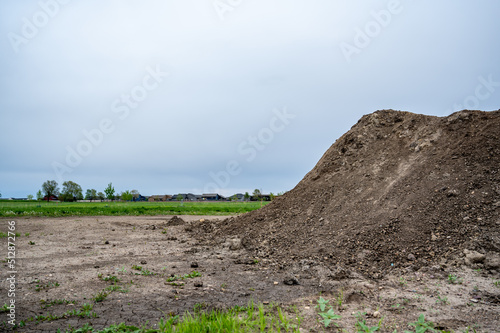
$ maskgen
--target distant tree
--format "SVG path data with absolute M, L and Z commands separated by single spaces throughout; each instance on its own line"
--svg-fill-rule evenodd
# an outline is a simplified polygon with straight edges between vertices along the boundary
M 58 183 L 54 180 L 48 180 L 42 184 L 42 189 L 45 195 L 48 199 L 49 201 L 51 196 L 59 196 L 60 192 L 59 193 Z
M 259 189 L 255 189 L 253 192 L 252 196 L 254 199 L 255 200 L 261 200 L 262 196 L 262 194 L 260 190 Z
M 83 198 L 82 190 L 81 186 L 76 183 L 72 181 L 67 181 L 63 183 L 63 188 L 61 193 L 60 200 L 65 201 L 70 201 L 82 200 Z
M 105 197 L 104 193 L 100 192 L 97 193 L 97 198 L 101 201 L 102 201 L 106 198 Z
M 36 194 L 37 200 L 40 201 L 43 199 L 43 195 L 41 190 L 39 190 Z
M 97 197 L 97 191 L 94 189 L 87 189 L 85 196 L 85 199 L 91 201 L 96 199 Z
M 106 198 L 112 200 L 114 199 L 115 190 L 111 183 L 110 182 L 104 191 L 105 195 L 106 193 Z
M 133 198 L 133 196 L 131 192 L 127 190 L 127 191 L 121 193 L 121 199 L 124 201 L 131 201 Z
M 178 194 L 176 198 L 177 200 L 178 201 L 184 200 L 182 199 L 184 198 L 182 194 Z
M 0 199 L 2 196 L 1 191 L 0 193 Z
M 133 189 L 130 193 L 132 194 L 133 198 L 134 199 L 135 199 L 139 198 L 140 194 L 139 191 L 134 189 L 134 191 Z
M 231 197 L 231 201 L 237 201 L 238 199 L 237 195 L 236 194 Z
M 29 201 L 33 200 L 34 196 L 30 194 L 28 196 L 27 194 L 27 198 Z
M 270 195 L 270 200 L 273 201 L 275 199 L 276 195 L 271 192 Z
M 247 201 L 250 199 L 250 195 L 249 192 L 245 192 L 244 196 L 244 200 Z

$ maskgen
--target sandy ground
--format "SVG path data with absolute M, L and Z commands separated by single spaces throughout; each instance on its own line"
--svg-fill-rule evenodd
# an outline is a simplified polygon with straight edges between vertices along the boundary
M 16 238 L 15 298 L 9 296 L 10 285 L 8 260 L 1 261 L 0 306 L 15 300 L 16 323 L 23 321 L 27 324 L 17 332 L 55 332 L 59 329 L 78 328 L 90 323 L 95 329 L 122 322 L 139 326 L 148 322 L 154 325 L 164 316 L 181 314 L 194 308 L 220 309 L 246 305 L 251 301 L 280 304 L 287 308 L 295 305 L 304 319 L 302 332 L 319 332 L 324 330 L 318 322 L 316 303 L 320 295 L 329 301 L 343 318 L 337 321 L 340 328 L 329 328 L 325 331 L 355 332 L 356 312 L 370 325 L 375 325 L 382 319 L 380 332 L 403 331 L 422 314 L 440 328 L 462 332 L 473 326 L 477 332 L 500 332 L 500 287 L 493 283 L 499 279 L 464 267 L 451 270 L 437 266 L 375 280 L 368 280 L 361 277 L 341 280 L 316 276 L 317 268 L 304 266 L 302 273 L 293 272 L 299 284 L 293 285 L 284 284 L 292 273 L 266 263 L 266 258 L 253 258 L 242 248 L 239 240 L 228 237 L 217 241 L 218 246 L 207 246 L 210 242 L 192 237 L 190 227 L 212 218 L 200 216 L 181 216 L 182 220 L 171 220 L 172 216 L 119 217 L 28 218 L 16 219 L 15 231 L 21 235 Z M 71 315 L 52 321 L 32 320 L 38 316 L 60 315 L 81 307 L 85 303 L 93 303 L 97 318 L 81 318 Z M 120 280 L 115 284 L 127 292 L 112 291 L 103 301 L 95 303 L 92 299 L 112 284 L 106 277 Z M 169 277 L 188 274 L 198 271 L 202 276 L 167 283 Z M 0 331 L 10 330 L 8 312 L 1 312 Z M 0 238 L 3 259 L 8 256 L 7 238 Z M 1 219 L 0 231 L 8 233 L 8 219 Z M 448 278 L 450 274 L 459 278 L 452 285 Z M 142 271 L 132 268 L 141 265 Z

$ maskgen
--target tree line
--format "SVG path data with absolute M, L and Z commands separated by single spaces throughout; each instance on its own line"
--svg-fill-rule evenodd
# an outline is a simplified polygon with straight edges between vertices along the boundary
M 38 201 L 45 200 L 51 200 L 56 199 L 60 201 L 71 202 L 81 200 L 97 200 L 102 201 L 106 199 L 111 200 L 119 200 L 130 201 L 140 197 L 140 193 L 136 190 L 126 191 L 117 194 L 111 182 L 107 186 L 102 192 L 95 189 L 87 189 L 84 196 L 82 188 L 80 185 L 72 181 L 65 181 L 62 185 L 62 190 L 60 190 L 59 185 L 55 180 L 48 180 L 43 183 L 41 189 L 36 194 L 36 198 Z M 263 200 L 263 195 L 259 189 L 255 189 L 252 194 L 246 192 L 242 198 L 246 201 L 252 200 L 259 201 Z M 275 195 L 271 192 L 268 199 L 272 200 L 277 196 L 283 195 L 284 191 Z M 236 201 L 240 198 L 235 195 L 229 197 L 229 200 Z M 33 195 L 28 195 L 26 199 L 31 200 L 34 199 Z M 179 194 L 176 199 L 180 201 L 183 197 Z
M 140 194 L 137 190 L 127 191 L 123 192 L 119 195 L 115 195 L 116 193 L 112 183 L 109 183 L 107 187 L 101 192 L 99 192 L 95 189 L 87 189 L 84 196 L 82 188 L 80 185 L 72 181 L 65 181 L 62 185 L 62 190 L 59 189 L 58 183 L 54 180 L 48 180 L 42 184 L 42 188 L 37 193 L 37 200 L 51 200 L 51 198 L 55 197 L 60 201 L 70 202 L 80 200 L 101 200 L 107 199 L 111 200 L 120 199 L 127 201 L 137 198 Z

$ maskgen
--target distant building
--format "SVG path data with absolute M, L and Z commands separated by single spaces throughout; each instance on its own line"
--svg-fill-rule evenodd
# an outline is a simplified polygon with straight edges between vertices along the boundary
M 220 195 L 216 193 L 211 193 L 213 194 L 204 194 L 201 196 L 203 201 L 222 201 L 227 199 L 225 197 Z
M 190 193 L 181 193 L 173 195 L 172 200 L 173 201 L 177 201 L 181 200 L 186 201 L 197 201 L 201 200 L 201 195 L 197 195 Z
M 44 196 L 43 200 L 46 201 L 55 201 L 59 200 L 57 196 L 51 195 L 50 197 L 46 196 Z
M 149 202 L 163 202 L 171 200 L 172 196 L 168 195 L 152 195 L 146 200 Z M 147 199 L 144 197 L 143 196 L 144 200 L 137 200 L 140 201 L 144 201 Z M 141 198 L 142 196 L 138 197 Z
M 133 201 L 136 202 L 146 201 L 149 199 L 144 196 L 140 195 L 137 197 L 133 197 Z

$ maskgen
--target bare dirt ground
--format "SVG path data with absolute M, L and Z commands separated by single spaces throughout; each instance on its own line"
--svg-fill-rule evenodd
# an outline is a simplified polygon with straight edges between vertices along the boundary
M 192 311 L 195 307 L 206 309 L 221 309 L 247 305 L 250 301 L 280 304 L 287 310 L 295 305 L 302 320 L 302 332 L 320 332 L 325 330 L 319 323 L 316 306 L 319 295 L 329 300 L 342 319 L 338 320 L 339 328 L 329 328 L 325 331 L 355 332 L 356 312 L 361 312 L 361 318 L 373 326 L 382 319 L 380 332 L 403 331 L 422 314 L 440 328 L 461 332 L 472 326 L 479 332 L 500 332 L 500 288 L 493 283 L 500 278 L 481 270 L 475 271 L 467 267 L 428 266 L 415 271 L 395 271 L 375 280 L 352 274 L 347 278 L 325 274 L 326 267 L 313 261 L 302 260 L 293 267 L 284 267 L 245 249 L 237 237 L 227 236 L 214 236 L 208 231 L 204 237 L 198 237 L 192 230 L 204 225 L 209 229 L 214 222 L 209 217 L 189 216 L 174 219 L 164 216 L 144 217 L 25 218 L 16 220 L 16 231 L 22 235 L 16 239 L 17 272 L 16 277 L 16 320 L 27 324 L 17 332 L 55 332 L 59 329 L 78 328 L 89 323 L 96 329 L 122 322 L 139 326 L 148 322 L 153 326 L 161 317 Z M 70 315 L 52 321 L 30 320 L 39 316 L 60 315 L 81 307 L 85 303 L 91 303 L 98 318 L 81 318 Z M 106 277 L 119 279 L 116 285 L 127 292 L 113 291 L 99 303 L 92 299 L 114 282 L 104 281 Z M 0 290 L 0 303 L 8 303 L 7 263 L 3 260 Z M 201 277 L 188 278 L 167 283 L 168 277 L 188 275 L 194 271 L 201 273 Z M 0 313 L 0 331 L 8 331 L 7 313 Z M 2 250 L 6 252 L 6 238 L 1 238 Z M 448 278 L 450 274 L 458 278 L 452 285 Z M 2 219 L 0 224 L 5 230 L 8 220 Z M 133 269 L 133 265 L 141 266 L 142 270 Z M 55 304 L 57 300 L 64 300 L 63 304 Z

